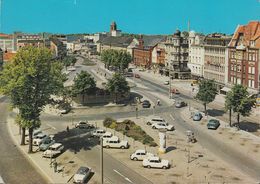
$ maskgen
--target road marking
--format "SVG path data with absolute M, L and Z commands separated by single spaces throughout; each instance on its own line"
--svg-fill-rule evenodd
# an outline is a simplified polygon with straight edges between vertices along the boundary
M 3 178 L 0 176 L 0 184 L 4 184 Z
M 48 126 L 55 130 L 57 129 L 53 126 L 49 124 L 47 124 Z
M 130 179 L 126 177 L 118 171 L 114 169 L 112 170 L 121 176 L 127 181 L 131 183 L 133 183 Z
M 175 120 L 171 114 L 170 115 L 171 118 L 174 122 Z

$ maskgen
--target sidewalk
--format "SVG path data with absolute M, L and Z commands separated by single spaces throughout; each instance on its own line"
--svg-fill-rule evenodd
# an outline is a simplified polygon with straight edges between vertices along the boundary
M 81 166 L 86 164 L 79 159 L 72 153 L 68 150 L 66 151 L 56 158 L 56 160 L 58 164 L 58 168 L 63 168 L 63 171 L 54 173 L 54 167 L 51 167 L 51 160 L 48 158 L 43 158 L 42 156 L 42 152 L 37 151 L 37 147 L 33 146 L 33 149 L 34 153 L 30 154 L 27 153 L 28 149 L 28 145 L 22 146 L 20 144 L 20 140 L 19 129 L 17 125 L 15 124 L 14 119 L 9 116 L 7 119 L 8 125 L 8 130 L 12 138 L 17 146 L 25 156 L 33 165 L 35 169 L 39 170 L 48 181 L 48 183 L 73 183 L 73 176 L 78 168 Z M 88 183 L 98 183 L 98 175 L 95 173 Z

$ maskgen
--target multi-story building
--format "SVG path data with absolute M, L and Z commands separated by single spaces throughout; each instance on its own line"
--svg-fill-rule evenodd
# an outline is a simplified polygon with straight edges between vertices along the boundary
M 188 67 L 190 68 L 191 72 L 191 77 L 195 79 L 198 79 L 203 77 L 204 73 L 204 48 L 203 44 L 205 36 L 203 35 L 197 34 L 193 31 L 190 31 L 189 34 L 189 58 Z
M 54 57 L 61 58 L 62 58 L 67 55 L 67 51 L 65 43 L 64 45 L 63 42 L 58 39 L 54 37 L 50 39 L 50 48 L 54 56 Z
M 181 79 L 190 78 L 190 70 L 187 65 L 188 61 L 188 35 L 183 35 L 178 29 L 172 36 L 168 36 L 165 42 L 166 59 L 166 63 L 165 74 L 168 75 L 173 76 L 171 77 Z
M 205 37 L 204 42 L 204 78 L 206 79 L 215 80 L 218 90 L 219 90 L 224 87 L 227 83 L 227 79 L 228 67 L 227 68 L 228 51 L 227 47 L 231 39 L 231 36 L 226 36 L 228 35 L 213 33 L 215 34 L 210 34 Z
M 0 48 L 5 52 L 12 52 L 16 51 L 16 45 L 15 40 L 13 35 L 5 34 L 0 34 Z
M 154 65 L 156 67 L 161 66 L 165 66 L 165 44 L 163 43 L 158 43 L 154 48 L 152 52 L 152 65 Z
M 142 34 L 138 40 L 139 42 L 137 46 L 133 48 L 133 61 L 136 66 L 140 66 L 146 68 L 151 68 L 152 64 L 152 53 L 154 49 L 157 45 L 159 43 L 165 41 L 165 37 L 163 36 L 158 35 L 150 36 L 146 35 L 142 36 Z M 156 51 L 156 55 L 157 53 L 157 49 Z
M 44 40 L 40 39 L 42 40 L 34 39 L 28 39 L 24 40 L 17 40 L 17 49 L 27 46 L 40 47 L 44 47 L 45 45 L 45 44 Z
M 260 88 L 260 21 L 253 21 L 245 25 L 238 25 L 229 45 L 228 62 L 228 81 L 231 85 L 234 84 L 241 84 L 247 87 L 249 92 L 253 93 L 257 93 Z

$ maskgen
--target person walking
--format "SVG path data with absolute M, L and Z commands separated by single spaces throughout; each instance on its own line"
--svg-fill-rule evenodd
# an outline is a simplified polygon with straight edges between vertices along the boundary
M 69 132 L 69 126 L 66 127 L 67 132 Z

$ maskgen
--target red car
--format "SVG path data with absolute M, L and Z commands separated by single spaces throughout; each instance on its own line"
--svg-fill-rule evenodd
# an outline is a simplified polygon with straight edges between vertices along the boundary
M 135 74 L 134 77 L 136 78 L 140 78 L 140 75 L 139 74 Z

